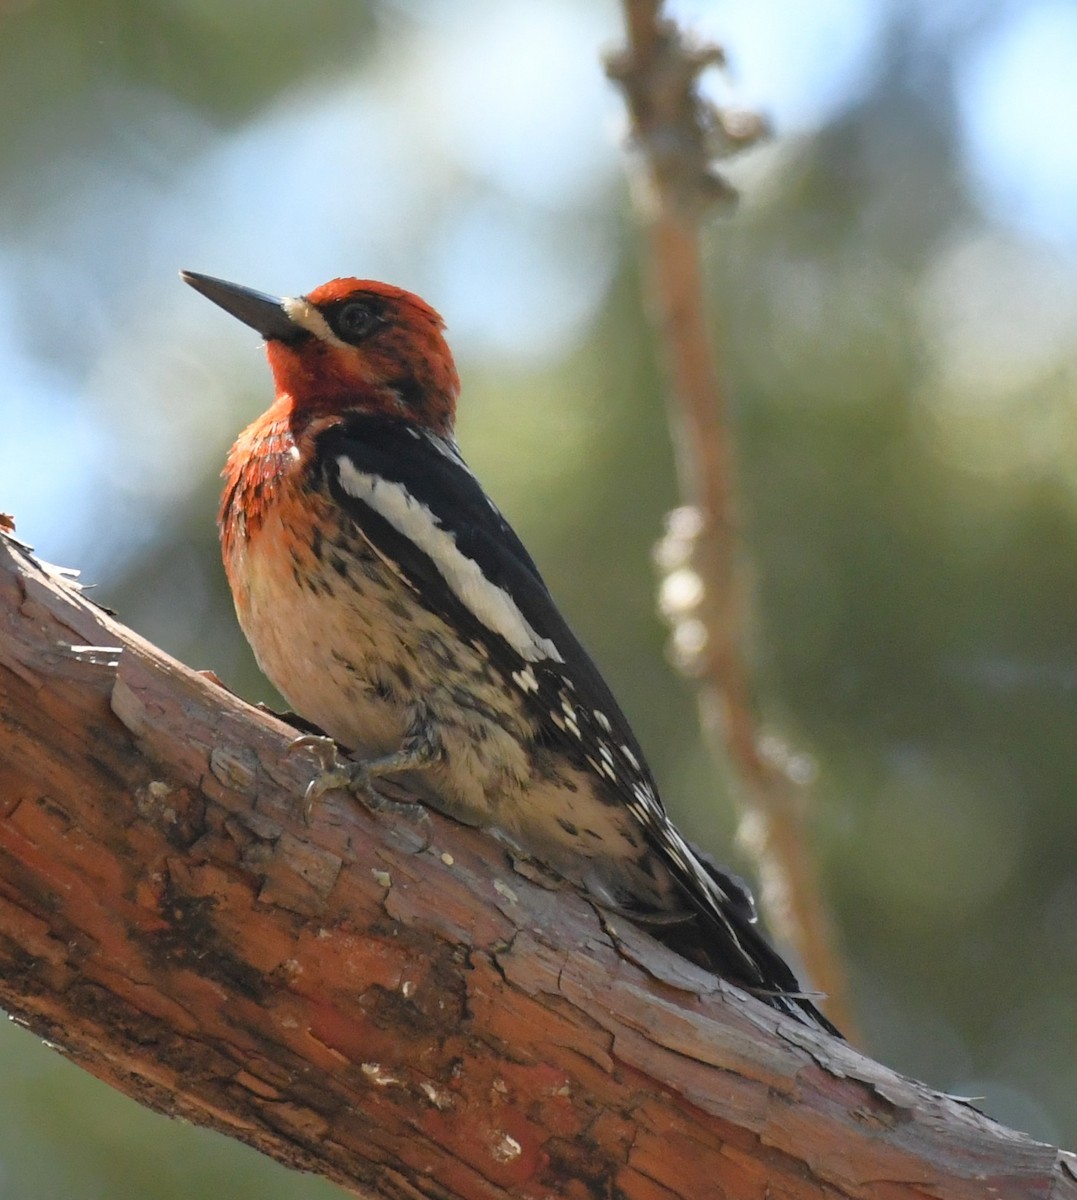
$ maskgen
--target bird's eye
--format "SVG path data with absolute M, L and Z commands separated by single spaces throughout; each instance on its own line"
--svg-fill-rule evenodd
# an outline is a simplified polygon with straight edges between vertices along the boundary
M 343 305 L 337 313 L 333 322 L 336 333 L 344 340 L 355 343 L 370 334 L 380 321 L 378 313 L 368 304 L 362 301 L 352 301 Z

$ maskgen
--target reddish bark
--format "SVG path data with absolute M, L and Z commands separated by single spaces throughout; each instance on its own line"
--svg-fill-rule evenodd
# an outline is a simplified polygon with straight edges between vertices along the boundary
M 424 821 L 367 812 L 343 796 L 326 798 L 307 827 L 298 800 L 311 765 L 285 753 L 291 731 L 137 638 L 0 534 L 0 1004 L 91 1072 L 144 1103 L 239 1137 L 281 1160 L 376 1197 L 758 1197 L 982 1198 L 1077 1197 L 1071 1158 L 1010 1131 L 725 987 L 619 922 L 604 921 L 572 891 L 544 886 L 514 868 L 495 840 L 434 815 Z

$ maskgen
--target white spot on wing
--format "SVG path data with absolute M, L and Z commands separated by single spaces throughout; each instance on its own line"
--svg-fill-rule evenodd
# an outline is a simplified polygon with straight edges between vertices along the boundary
M 513 672 L 512 678 L 519 688 L 526 693 L 537 693 L 539 689 L 539 682 L 532 669 L 529 665 L 522 670 Z
M 433 513 L 399 484 L 360 471 L 346 454 L 336 459 L 341 484 L 347 493 L 369 505 L 428 556 L 451 590 L 482 624 L 502 637 L 528 662 L 547 660 L 562 662 L 562 658 L 552 640 L 540 636 L 530 625 L 509 593 L 486 578 L 478 564 L 460 551 L 452 533 L 441 526 Z

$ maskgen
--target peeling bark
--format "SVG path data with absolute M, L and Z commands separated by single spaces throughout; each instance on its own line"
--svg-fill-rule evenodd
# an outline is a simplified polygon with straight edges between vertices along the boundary
M 361 1195 L 389 1198 L 592 1197 L 671 1198 L 1077 1198 L 1073 1158 L 1011 1131 L 724 986 L 574 894 L 517 871 L 495 840 L 433 814 L 423 820 L 366 811 L 344 796 L 327 796 L 306 826 L 299 802 L 311 765 L 285 752 L 293 731 L 143 642 L 0 533 L 0 1004 L 88 1070 L 141 1102 L 240 1138 L 287 1164 L 322 1174 Z

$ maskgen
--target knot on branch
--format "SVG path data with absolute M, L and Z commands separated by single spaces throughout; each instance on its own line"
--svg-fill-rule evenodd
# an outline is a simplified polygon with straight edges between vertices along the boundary
M 654 560 L 660 576 L 659 610 L 671 629 L 670 656 L 678 670 L 690 677 L 699 677 L 705 672 L 709 630 L 701 612 L 706 590 L 702 575 L 696 565 L 695 556 L 699 540 L 704 528 L 703 514 L 698 506 L 685 505 L 671 511 L 667 516 L 665 533 L 654 549 Z
M 733 205 L 738 192 L 716 168 L 715 163 L 729 158 L 759 141 L 770 132 L 764 118 L 756 112 L 718 106 L 699 93 L 700 77 L 709 67 L 726 67 L 726 54 L 720 46 L 695 41 L 685 35 L 670 21 L 636 20 L 629 17 L 629 46 L 607 57 L 606 74 L 623 90 L 631 120 L 631 138 L 649 167 L 652 205 L 671 208 L 681 216 L 693 219 L 715 204 Z

